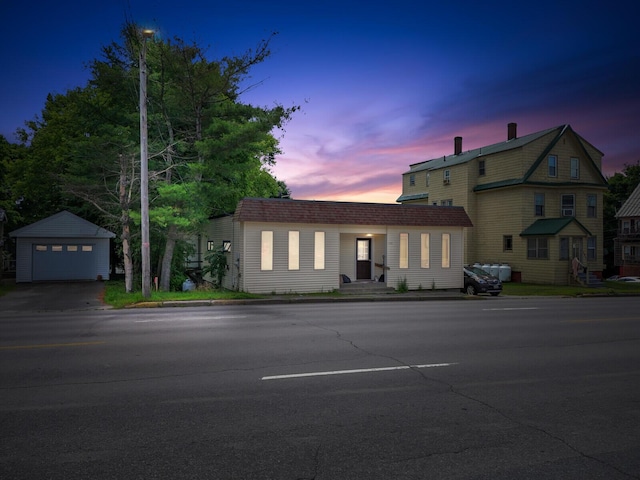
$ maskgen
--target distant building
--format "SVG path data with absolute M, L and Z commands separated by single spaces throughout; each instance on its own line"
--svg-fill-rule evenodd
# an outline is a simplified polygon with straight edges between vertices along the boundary
M 614 241 L 614 265 L 619 267 L 619 276 L 640 276 L 640 183 L 615 215 L 618 221 L 617 237 Z
M 603 252 L 603 195 L 608 185 L 601 171 L 603 153 L 574 131 L 569 124 L 518 137 L 516 123 L 509 123 L 506 141 L 463 152 L 461 136 L 454 138 L 454 154 L 414 164 L 403 175 L 402 195 L 396 200 L 404 204 L 452 205 L 464 207 L 474 225 L 473 229 L 466 230 L 464 260 L 468 264 L 509 264 L 514 281 L 563 285 L 573 282 L 571 263 L 574 257 L 599 277 L 604 267 Z

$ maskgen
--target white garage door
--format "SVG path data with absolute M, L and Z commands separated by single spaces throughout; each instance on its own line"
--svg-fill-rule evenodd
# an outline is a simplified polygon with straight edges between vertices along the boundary
M 67 280 L 95 280 L 98 262 L 96 257 L 97 251 L 94 244 L 86 243 L 69 243 L 47 244 L 43 243 L 33 245 L 32 267 L 33 271 L 32 281 Z

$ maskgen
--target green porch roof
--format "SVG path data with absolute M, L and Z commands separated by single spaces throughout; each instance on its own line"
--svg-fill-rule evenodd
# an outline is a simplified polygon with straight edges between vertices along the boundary
M 417 194 L 407 195 L 402 195 L 395 201 L 398 202 L 412 201 L 419 200 L 428 199 L 429 195 L 428 193 L 421 193 Z
M 520 236 L 554 236 L 561 232 L 566 227 L 574 221 L 588 236 L 592 236 L 591 232 L 585 227 L 574 217 L 563 217 L 561 218 L 548 218 L 536 220 L 536 221 L 520 233 Z

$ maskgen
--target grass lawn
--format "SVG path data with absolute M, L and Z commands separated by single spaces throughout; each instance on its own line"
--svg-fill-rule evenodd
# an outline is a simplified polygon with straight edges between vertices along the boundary
M 198 300 L 239 299 L 262 298 L 262 296 L 242 292 L 222 291 L 207 289 L 189 291 L 185 292 L 179 291 L 165 292 L 152 290 L 150 299 L 144 299 L 141 291 L 136 291 L 129 293 L 125 293 L 124 281 L 107 281 L 104 296 L 104 302 L 116 308 L 122 308 L 129 305 L 146 302 L 181 301 Z
M 604 288 L 591 288 L 579 286 L 566 286 L 544 285 L 508 282 L 503 284 L 503 295 L 526 296 L 548 296 L 552 295 L 563 296 L 574 296 L 596 294 L 603 294 L 618 295 L 631 293 L 636 294 L 640 294 L 640 283 L 629 283 L 610 281 L 604 281 Z

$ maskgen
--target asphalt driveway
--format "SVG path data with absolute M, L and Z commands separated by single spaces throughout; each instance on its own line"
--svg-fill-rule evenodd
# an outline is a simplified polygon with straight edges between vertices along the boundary
M 37 283 L 21 283 L 15 284 L 13 289 L 7 294 L 0 297 L 0 313 L 14 311 L 56 311 L 79 310 L 91 310 L 109 308 L 101 300 L 105 287 L 104 283 L 95 281 L 85 282 L 59 282 Z

